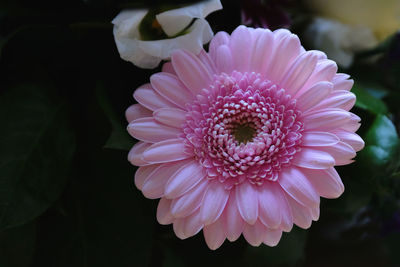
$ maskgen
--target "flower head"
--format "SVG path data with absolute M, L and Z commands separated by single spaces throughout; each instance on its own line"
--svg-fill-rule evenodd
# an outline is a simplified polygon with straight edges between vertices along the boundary
M 134 97 L 139 102 L 128 108 L 126 115 L 129 122 L 128 131 L 134 137 L 140 140 L 130 151 L 128 158 L 132 164 L 140 166 L 135 176 L 135 183 L 145 196 L 152 199 L 161 198 L 157 209 L 157 220 L 162 224 L 172 224 L 176 235 L 183 239 L 194 235 L 203 230 L 206 242 L 211 249 L 217 249 L 225 240 L 234 241 L 242 234 L 251 245 L 256 246 L 264 243 L 272 247 L 278 243 L 283 231 L 289 232 L 294 224 L 304 228 L 310 227 L 312 220 L 318 220 L 320 196 L 334 199 L 342 194 L 344 187 L 334 166 L 351 163 L 356 151 L 364 146 L 362 139 L 354 132 L 358 129 L 360 118 L 348 111 L 355 104 L 355 95 L 349 92 L 354 82 L 345 74 L 337 74 L 337 65 L 320 51 L 305 51 L 297 36 L 285 30 L 254 29 L 240 26 L 230 35 L 221 31 L 212 39 L 209 54 L 202 50 L 198 55 L 180 49 L 173 53 L 170 62 L 164 64 L 162 72 L 152 75 L 149 83 L 135 90 Z
M 158 10 L 136 9 L 132 10 L 124 10 L 113 19 L 114 29 L 113 31 L 116 44 L 121 57 L 125 60 L 129 61 L 141 68 L 156 68 L 162 60 L 169 59 L 171 52 L 176 49 L 186 49 L 197 54 L 202 48 L 203 44 L 207 43 L 211 40 L 213 33 L 208 23 L 204 18 L 209 14 L 222 8 L 222 6 L 219 0 L 207 0 L 194 4 L 174 9 L 166 8 L 168 10 L 161 12 Z

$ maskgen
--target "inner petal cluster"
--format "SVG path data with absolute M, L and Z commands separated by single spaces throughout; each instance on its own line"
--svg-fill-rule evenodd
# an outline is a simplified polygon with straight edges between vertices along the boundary
M 281 88 L 255 73 L 242 73 L 234 71 L 230 76 L 224 73 L 214 77 L 214 82 L 209 88 L 205 89 L 199 94 L 194 102 L 187 106 L 188 110 L 186 121 L 183 128 L 184 132 L 183 137 L 187 145 L 192 148 L 197 159 L 205 168 L 210 179 L 218 179 L 228 189 L 248 179 L 252 184 L 262 185 L 265 180 L 273 181 L 277 180 L 280 170 L 289 164 L 294 155 L 299 151 L 302 137 L 303 124 L 299 119 L 300 113 L 296 108 L 296 101 Z

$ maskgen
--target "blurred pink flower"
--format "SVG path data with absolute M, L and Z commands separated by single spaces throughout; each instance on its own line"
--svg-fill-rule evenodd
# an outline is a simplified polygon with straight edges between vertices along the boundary
M 288 232 L 292 229 L 293 223 L 303 228 L 310 227 L 312 220 L 318 220 L 320 197 L 335 198 L 342 194 L 344 187 L 334 166 L 349 164 L 365 143 L 355 132 L 360 126 L 360 118 L 349 111 L 355 102 L 355 95 L 349 92 L 354 82 L 345 74 L 337 74 L 337 65 L 320 51 L 305 51 L 297 36 L 283 29 L 272 32 L 266 29 L 256 29 L 240 26 L 230 35 L 221 31 L 212 39 L 208 54 L 203 50 L 197 55 L 180 49 L 173 53 L 170 62 L 164 64 L 162 72 L 152 75 L 149 82 L 136 90 L 133 97 L 140 103 L 130 106 L 126 112 L 129 133 L 139 141 L 130 152 L 128 158 L 131 163 L 140 167 L 135 176 L 135 184 L 147 198 L 160 199 L 156 217 L 161 224 L 172 224 L 176 235 L 182 239 L 190 237 L 202 230 L 209 249 L 217 249 L 225 240 L 234 241 L 242 234 L 251 245 L 257 246 L 263 243 L 274 247 L 279 241 L 283 231 Z

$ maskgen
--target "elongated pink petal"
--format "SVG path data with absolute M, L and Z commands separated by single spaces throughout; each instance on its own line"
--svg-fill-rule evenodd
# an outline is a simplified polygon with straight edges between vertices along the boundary
M 148 198 L 152 199 L 159 198 L 164 196 L 165 186 L 170 177 L 175 173 L 178 169 L 187 164 L 187 161 L 183 161 L 177 162 L 172 163 L 162 164 L 149 174 L 143 184 L 142 189 L 143 194 Z
M 154 118 L 150 117 L 151 118 L 143 118 L 137 119 L 131 122 L 128 126 L 128 131 L 133 137 L 142 141 L 153 143 L 163 141 L 169 139 L 173 139 L 177 138 L 181 131 L 179 129 L 158 123 Z
M 343 142 L 339 142 L 338 144 L 331 146 L 321 147 L 317 148 L 328 153 L 335 159 L 335 165 L 345 165 L 351 163 L 353 158 L 357 155 L 353 148 L 349 145 Z
M 162 67 L 162 72 L 169 73 L 175 75 L 176 75 L 176 73 L 173 67 L 171 62 L 167 62 L 163 64 Z
M 201 181 L 203 180 L 206 174 L 202 167 L 198 162 L 193 160 L 189 162 L 183 166 L 175 173 L 170 177 L 165 187 L 165 196 L 172 199 L 179 197 L 188 191 L 195 186 Z
M 317 104 L 319 103 L 328 96 L 331 92 L 333 88 L 333 84 L 329 82 L 323 81 L 321 81 L 302 93 L 298 98 L 297 105 L 300 110 L 305 111 L 312 108 Z
M 359 128 L 362 125 L 359 123 L 361 120 L 361 118 L 354 114 L 350 112 L 349 111 L 350 116 L 350 120 L 345 123 L 339 127 L 343 130 L 345 130 L 351 132 L 356 132 Z
M 276 246 L 279 242 L 281 238 L 282 234 L 282 230 L 278 229 L 274 230 L 268 229 L 266 231 L 265 237 L 263 241 L 263 243 L 271 247 L 272 247 Z
M 216 59 L 218 54 L 217 49 L 222 45 L 228 45 L 230 41 L 230 36 L 225 32 L 218 32 L 211 41 L 210 43 L 209 50 L 210 56 L 216 63 Z
M 146 117 L 150 117 L 152 116 L 152 112 L 141 105 L 139 104 L 133 104 L 126 110 L 125 115 L 128 122 L 131 122 L 136 119 Z
M 203 232 L 206 243 L 211 250 L 215 250 L 221 246 L 225 240 L 225 230 L 224 232 L 225 227 L 224 222 L 222 219 L 218 219 L 217 221 L 212 224 L 205 226 L 204 225 Z
M 334 61 L 326 59 L 322 59 L 324 60 L 319 60 L 313 72 L 310 77 L 307 81 L 304 86 L 299 92 L 300 93 L 301 93 L 307 90 L 311 87 L 315 86 L 315 84 L 322 82 L 331 82 L 336 73 L 338 68 L 336 63 Z M 314 54 L 318 56 L 318 51 L 313 50 Z
M 180 219 L 175 219 L 173 223 L 173 229 L 175 234 L 178 238 L 182 240 L 187 238 L 189 237 L 185 235 L 185 218 L 178 218 Z
M 257 72 L 261 72 L 264 65 L 266 61 L 271 61 L 273 47 L 274 37 L 273 33 L 269 30 L 267 29 L 263 29 L 263 31 L 254 43 L 254 48 L 253 46 L 252 53 L 250 63 L 250 67 L 253 71 Z
M 365 143 L 364 142 L 360 136 L 354 133 L 342 130 L 336 130 L 332 132 L 341 139 L 341 141 L 346 143 L 350 145 L 356 152 L 359 151 L 364 148 Z
M 201 217 L 199 209 L 197 210 L 189 216 L 185 218 L 184 227 L 183 231 L 185 236 L 190 237 L 196 235 L 203 227 L 204 226 L 201 220 Z
M 176 75 L 173 75 L 168 73 L 164 73 L 160 72 L 162 73 L 157 73 L 152 75 L 150 79 L 152 87 L 162 96 L 171 102 L 183 109 L 184 109 L 187 102 L 192 100 L 193 96 L 191 92 L 186 88 Z
M 210 181 L 205 180 L 202 181 L 189 191 L 182 196 L 178 198 L 172 200 L 171 207 L 171 212 L 175 218 L 185 217 L 192 213 L 193 211 L 198 209 L 200 206 L 207 187 Z
M 174 218 L 170 212 L 170 208 L 171 200 L 165 199 L 166 198 L 161 198 L 158 204 L 157 211 L 157 220 L 160 224 L 165 225 L 171 224 L 173 222 Z
M 226 236 L 228 240 L 232 242 L 238 239 L 243 231 L 244 223 L 243 219 L 242 219 L 238 209 L 236 199 L 236 195 L 234 191 L 233 192 L 231 191 L 229 199 L 226 205 L 226 207 L 222 216 L 223 216 L 225 220 L 226 232 Z
M 289 195 L 298 202 L 307 207 L 318 206 L 320 201 L 319 196 L 313 187 L 304 174 L 300 169 L 296 168 L 292 167 L 291 168 L 287 168 L 281 171 L 278 181 L 281 186 L 286 192 Z
M 328 130 L 337 128 L 351 120 L 351 116 L 349 112 L 338 109 L 322 109 L 324 110 L 319 110 L 308 112 L 302 115 L 304 123 L 305 130 Z
M 216 65 L 218 70 L 222 72 L 228 73 L 232 72 L 233 68 L 233 57 L 230 48 L 226 45 L 222 45 L 218 47 L 216 57 Z
M 204 196 L 200 211 L 202 220 L 205 225 L 209 225 L 215 222 L 221 215 L 225 207 L 229 197 L 229 193 L 222 184 L 217 181 L 210 183 Z
M 171 54 L 172 63 L 177 74 L 180 79 L 183 83 L 193 94 L 197 95 L 204 88 L 208 88 L 212 81 L 212 75 L 198 58 L 192 54 L 183 50 L 179 50 Z
M 279 83 L 289 94 L 294 95 L 302 88 L 310 76 L 314 69 L 318 59 L 316 55 L 310 51 L 302 54 L 298 56 L 291 67 L 287 71 L 285 75 Z
M 151 144 L 152 143 L 147 143 L 140 141 L 139 142 L 135 144 L 129 152 L 128 155 L 128 161 L 132 164 L 138 166 L 142 166 L 149 165 L 149 163 L 143 160 L 143 153 Z
M 301 151 L 297 153 L 293 159 L 293 164 L 300 167 L 314 169 L 326 169 L 334 166 L 335 162 L 334 158 L 328 153 L 323 151 L 318 150 L 305 147 L 303 147 Z
M 253 246 L 257 246 L 261 245 L 261 244 L 265 238 L 266 234 L 266 228 L 260 221 L 256 221 L 253 225 L 245 224 L 243 232 L 243 235 L 248 243 Z
M 162 108 L 155 111 L 154 110 L 153 116 L 156 121 L 166 125 L 180 129 L 182 128 L 182 125 L 185 121 L 186 112 L 180 109 L 174 108 Z
M 281 221 L 281 211 L 284 207 L 281 204 L 281 197 L 277 194 L 282 194 L 274 183 L 267 183 L 259 188 L 258 196 L 259 204 L 259 218 L 262 222 L 265 225 L 269 228 L 276 228 L 280 225 Z
M 150 84 L 147 84 L 142 86 L 135 90 L 134 94 L 134 98 L 135 98 L 137 102 L 144 106 L 146 108 L 153 111 L 159 108 L 176 107 L 178 107 L 177 106 L 160 95 L 152 88 Z
M 337 135 L 327 132 L 308 131 L 310 132 L 304 132 L 302 142 L 302 146 L 316 147 L 325 146 L 332 146 L 338 143 L 341 140 L 336 136 Z
M 253 185 L 252 185 L 248 182 L 244 182 L 236 188 L 236 200 L 238 208 L 239 211 L 242 217 L 248 224 L 253 225 L 256 221 L 258 217 L 258 199 L 257 192 Z
M 232 32 L 231 39 L 229 45 L 232 52 L 233 58 L 233 66 L 235 70 L 240 71 L 244 71 L 249 68 L 250 58 L 250 52 L 248 48 L 249 45 L 252 41 L 252 37 L 247 27 L 243 26 L 239 26 Z
M 319 195 L 326 198 L 336 198 L 340 196 L 344 191 L 344 186 L 339 176 L 334 168 L 330 168 L 325 170 L 318 170 L 304 169 L 302 170 Z
M 312 217 L 310 208 L 304 206 L 299 203 L 295 200 L 289 196 L 286 197 L 286 198 L 291 209 L 292 214 L 294 223 L 298 226 L 304 229 L 307 229 L 311 226 L 312 222 Z
M 340 74 L 336 74 L 332 81 L 334 85 L 334 90 L 343 90 L 350 91 L 354 83 L 355 82 L 351 79 L 347 79 L 351 76 L 344 74 L 338 73 Z
M 190 155 L 185 149 L 185 145 L 181 139 L 171 139 L 159 142 L 152 145 L 143 152 L 143 159 L 147 162 L 154 163 L 158 163 L 171 162 L 186 159 L 193 157 L 193 155 Z
M 217 74 L 217 70 L 215 62 L 211 59 L 210 55 L 203 49 L 202 49 L 198 55 L 197 55 L 200 60 L 204 65 L 207 69 L 209 73 L 213 74 Z
M 142 190 L 143 185 L 145 181 L 152 172 L 160 166 L 159 164 L 154 164 L 152 165 L 151 165 L 139 167 L 135 174 L 135 178 L 134 183 L 135 181 L 135 186 L 140 190 Z
M 331 93 L 327 99 L 321 102 L 317 105 L 316 109 L 329 108 L 338 108 L 343 109 L 347 111 L 351 109 L 354 105 L 356 100 L 356 96 L 352 93 L 344 90 L 336 90 Z

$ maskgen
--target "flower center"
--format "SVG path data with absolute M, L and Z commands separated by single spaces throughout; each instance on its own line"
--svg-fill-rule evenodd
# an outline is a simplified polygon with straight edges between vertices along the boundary
M 235 71 L 230 76 L 223 74 L 215 77 L 213 84 L 200 95 L 188 107 L 188 114 L 184 129 L 183 137 L 186 143 L 193 151 L 200 163 L 206 168 L 209 179 L 217 179 L 229 189 L 247 179 L 254 184 L 260 185 L 266 180 L 275 181 L 282 167 L 289 165 L 293 157 L 300 149 L 303 128 L 303 124 L 299 119 L 300 112 L 296 108 L 296 101 L 286 94 L 284 89 L 279 88 L 267 80 L 263 80 L 259 74 L 251 73 L 240 73 Z
M 256 126 L 252 123 L 245 123 L 243 124 L 239 124 L 233 125 L 232 134 L 236 140 L 240 143 L 246 143 L 253 140 L 254 137 L 256 132 L 255 127 Z

